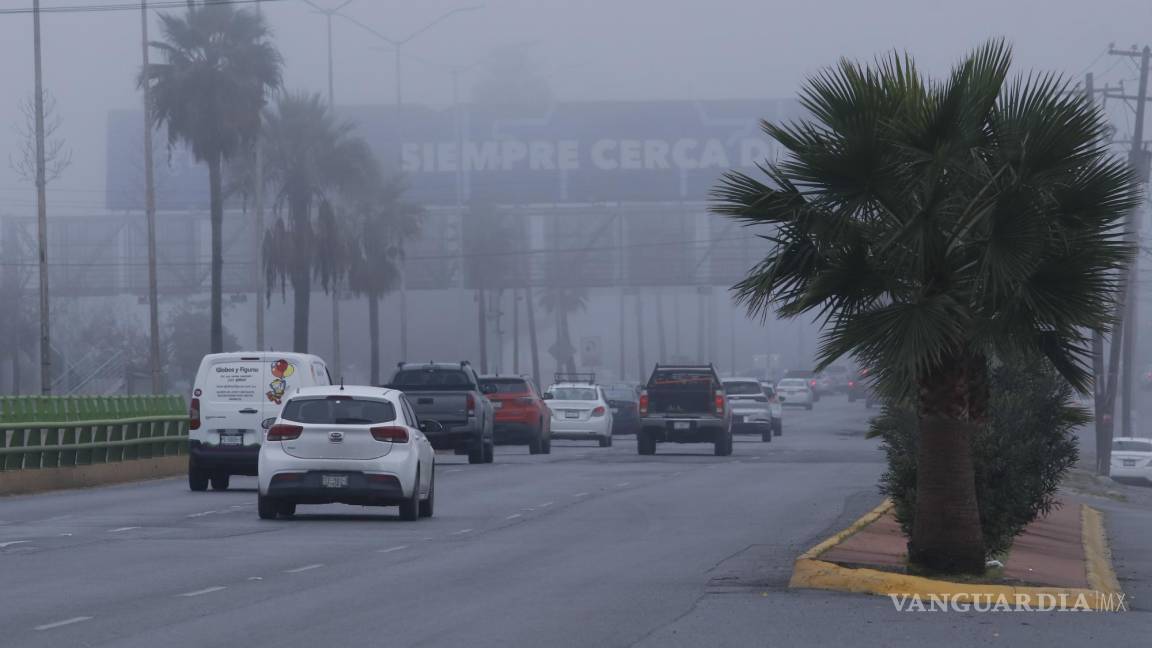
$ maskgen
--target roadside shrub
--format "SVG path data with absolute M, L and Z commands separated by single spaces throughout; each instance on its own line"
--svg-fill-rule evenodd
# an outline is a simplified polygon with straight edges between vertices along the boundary
M 985 544 L 989 556 L 1001 555 L 1009 549 L 1014 538 L 1031 522 L 1054 508 L 1057 489 L 1065 474 L 1077 462 L 1078 450 L 1074 429 L 1090 421 L 1089 413 L 1071 404 L 1072 388 L 1040 360 L 995 367 L 991 377 L 990 421 L 973 435 L 973 455 L 978 503 Z M 880 491 L 894 501 L 894 513 L 906 535 L 910 533 L 914 519 L 916 491 L 916 442 L 918 423 L 915 410 L 907 404 L 889 402 L 872 422 L 869 436 L 882 438 L 888 466 L 880 481 Z

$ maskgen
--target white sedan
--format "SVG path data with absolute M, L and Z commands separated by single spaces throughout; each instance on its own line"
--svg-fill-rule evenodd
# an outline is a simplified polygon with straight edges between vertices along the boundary
M 1152 484 L 1152 438 L 1120 437 L 1113 439 L 1110 469 L 1110 476 L 1117 481 L 1127 483 L 1133 483 L 1145 485 Z
M 341 503 L 365 506 L 398 506 L 401 519 L 412 521 L 432 516 L 435 496 L 434 464 L 436 455 L 423 430 L 440 425 L 430 420 L 422 428 L 403 392 L 377 387 L 325 386 L 301 388 L 286 401 L 279 417 L 265 421 L 266 432 L 258 460 L 258 514 L 263 519 L 294 515 L 297 504 Z
M 557 384 L 549 388 L 543 396 L 552 414 L 550 428 L 553 439 L 597 440 L 600 447 L 612 447 L 613 417 L 610 404 L 602 389 L 598 386 L 589 384 Z
M 780 381 L 777 385 L 776 393 L 783 406 L 802 406 L 808 410 L 812 410 L 815 396 L 808 380 L 801 378 L 787 378 Z

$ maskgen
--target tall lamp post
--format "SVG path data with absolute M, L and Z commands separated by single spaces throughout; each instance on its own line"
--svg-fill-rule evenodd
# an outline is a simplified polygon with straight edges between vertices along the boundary
M 452 9 L 448 11 L 401 39 L 395 39 L 356 19 L 338 12 L 332 13 L 345 19 L 392 46 L 395 56 L 395 105 L 394 126 L 396 145 L 396 156 L 395 160 L 397 172 L 401 170 L 402 151 L 401 142 L 403 129 L 402 114 L 403 101 L 402 68 L 403 47 L 416 38 L 455 14 L 483 9 L 483 4 Z M 402 359 L 407 359 L 408 351 L 407 327 L 406 272 L 405 263 L 402 259 L 400 269 L 400 354 Z

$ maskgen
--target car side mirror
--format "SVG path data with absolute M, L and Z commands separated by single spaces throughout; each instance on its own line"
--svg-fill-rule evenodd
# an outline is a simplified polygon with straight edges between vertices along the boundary
M 433 420 L 420 421 L 419 428 L 423 433 L 441 433 L 445 430 L 443 426 L 439 421 Z
M 270 429 L 277 419 L 275 417 L 271 417 L 263 420 L 260 426 L 265 430 Z
M 544 400 L 551 400 L 554 398 L 553 394 L 549 393 L 544 393 L 541 398 Z

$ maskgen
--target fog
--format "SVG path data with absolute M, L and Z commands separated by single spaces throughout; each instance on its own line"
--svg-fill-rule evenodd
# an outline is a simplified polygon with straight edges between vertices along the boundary
M 802 81 L 840 57 L 867 58 L 892 49 L 907 50 L 932 74 L 944 72 L 960 55 L 990 37 L 1004 36 L 1014 45 L 1018 69 L 1056 70 L 1076 79 L 1093 70 L 1105 84 L 1130 80 L 1135 72 L 1126 60 L 1104 55 L 1109 45 L 1143 44 L 1152 16 L 1152 4 L 1127 0 L 1092 3 L 1031 0 L 937 3 L 897 0 L 780 3 L 728 0 L 670 2 L 653 0 L 487 0 L 480 8 L 450 16 L 403 47 L 403 103 L 420 110 L 406 125 L 431 135 L 403 141 L 405 169 L 442 175 L 440 184 L 413 182 L 411 199 L 427 208 L 423 243 L 413 245 L 407 306 L 411 341 L 406 355 L 395 338 L 399 305 L 395 294 L 384 298 L 381 353 L 386 369 L 399 359 L 477 359 L 477 296 L 467 258 L 496 251 L 527 262 L 517 268 L 539 286 L 587 290 L 583 303 L 565 324 L 545 307 L 537 308 L 541 370 L 546 379 L 557 364 L 549 350 L 564 325 L 574 346 L 595 345 L 586 355 L 606 374 L 636 379 L 643 361 L 711 360 L 728 372 L 779 365 L 810 365 L 819 332 L 807 322 L 748 319 L 725 290 L 757 257 L 760 243 L 715 245 L 756 233 L 722 229 L 700 199 L 707 177 L 681 174 L 681 195 L 639 198 L 642 203 L 672 202 L 658 220 L 564 179 L 560 190 L 515 180 L 486 191 L 455 175 L 468 154 L 476 165 L 523 165 L 562 172 L 566 144 L 523 129 L 523 150 L 456 147 L 456 135 L 436 125 L 456 98 L 469 105 L 476 85 L 499 60 L 524 61 L 558 104 L 593 102 L 705 102 L 747 100 L 774 114 L 740 114 L 740 119 L 785 117 Z M 109 124 L 139 113 L 141 99 L 134 85 L 140 62 L 138 11 L 72 12 L 43 15 L 44 89 L 56 99 L 57 133 L 72 161 L 48 187 L 48 217 L 92 218 L 96 232 L 110 219 L 139 216 L 137 197 L 122 205 L 107 191 L 126 170 L 107 166 L 118 146 L 139 151 L 135 138 L 120 140 Z M 381 158 L 390 163 L 397 154 L 387 107 L 395 102 L 394 52 L 362 27 L 335 17 L 333 86 L 338 114 L 355 122 Z M 35 192 L 14 167 L 21 148 L 22 104 L 32 93 L 32 16 L 26 13 L 0 15 L 0 215 L 26 220 L 35 214 Z M 328 93 L 325 18 L 302 0 L 267 0 L 262 7 L 284 59 L 285 90 Z M 75 322 L 92 323 L 115 311 L 144 324 L 147 311 L 137 295 L 82 295 L 91 271 L 82 276 L 54 275 L 53 311 L 64 354 L 81 352 L 87 338 Z M 607 144 L 589 151 L 601 171 L 667 167 L 678 154 L 706 167 L 707 155 L 722 155 L 725 163 L 762 151 L 751 145 L 710 153 L 704 139 L 678 151 L 674 124 L 668 123 L 667 144 L 650 133 L 632 136 L 624 129 Z M 519 284 L 505 282 L 489 291 L 487 370 L 530 371 L 524 291 Z M 394 39 L 405 39 L 438 17 L 471 2 L 354 0 L 342 13 Z M 479 200 L 500 206 L 520 247 L 471 246 L 462 254 L 433 246 L 449 219 L 481 210 Z M 342 321 L 343 370 L 354 380 L 367 380 L 366 308 L 362 299 L 347 299 Z M 660 238 L 694 269 L 712 267 L 710 279 L 638 278 L 648 271 L 632 251 Z M 284 299 L 275 290 L 268 315 L 266 347 L 291 348 L 292 289 Z M 235 288 L 224 321 L 240 346 L 254 345 L 252 301 Z M 317 290 L 312 306 L 311 352 L 333 354 L 328 299 Z M 455 255 L 463 266 L 449 289 L 421 289 L 419 281 L 439 271 Z M 162 294 L 165 322 L 208 298 L 203 294 Z M 183 213 L 172 203 L 175 189 L 159 184 L 162 220 L 177 228 Z M 547 256 L 529 250 L 567 249 L 598 245 L 599 258 Z M 45 0 L 43 8 L 108 5 L 111 0 Z M 601 209 L 509 209 L 568 200 Z M 143 259 L 125 238 L 120 256 L 135 273 Z M 253 249 L 252 232 L 233 231 L 234 254 Z M 182 246 L 177 232 L 162 228 L 161 248 L 174 251 Z M 484 124 L 486 110 L 467 105 L 470 124 Z M 598 267 L 617 269 L 600 278 L 571 278 Z M 600 244 L 592 234 L 602 226 L 621 233 Z M 161 134 L 158 167 L 180 165 L 179 156 L 165 158 Z M 32 0 L 0 0 L 0 10 L 28 7 Z M 22 302 L 34 306 L 34 282 L 25 283 Z M 180 263 L 207 265 L 200 253 L 192 250 Z M 252 272 L 237 261 L 238 282 Z M 17 380 L 0 369 L 0 386 Z M 448 139 L 448 149 L 423 148 Z M 315 0 L 319 6 L 336 7 L 336 0 Z M 722 256 L 733 267 L 713 268 Z M 173 385 L 190 378 L 174 374 Z

